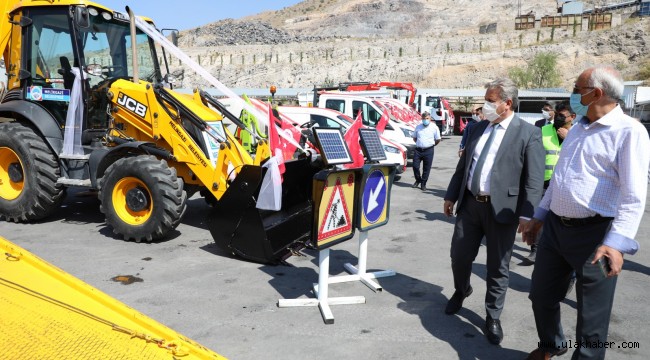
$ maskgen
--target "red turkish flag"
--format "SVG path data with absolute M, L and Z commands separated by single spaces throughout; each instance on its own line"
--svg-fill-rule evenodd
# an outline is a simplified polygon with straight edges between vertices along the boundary
M 269 117 L 268 126 L 268 133 L 269 145 L 272 156 L 277 156 L 280 173 L 282 175 L 285 171 L 284 159 L 282 142 L 277 130 L 276 119 L 273 113 L 270 103 L 267 108 L 268 113 Z
M 356 119 L 347 131 L 344 137 L 344 139 L 350 151 L 351 156 L 353 160 L 353 163 L 343 165 L 346 168 L 359 168 L 363 166 L 364 162 L 364 158 L 359 141 L 359 130 L 362 126 L 362 111 L 359 111 L 358 115 Z
M 378 134 L 383 134 L 383 133 L 388 122 L 389 117 L 387 108 L 386 110 L 385 108 L 384 110 L 381 117 L 376 126 L 376 130 L 380 133 Z

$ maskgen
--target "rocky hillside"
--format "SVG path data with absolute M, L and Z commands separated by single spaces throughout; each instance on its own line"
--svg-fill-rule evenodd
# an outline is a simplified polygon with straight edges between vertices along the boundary
M 537 18 L 546 15 L 556 15 L 555 0 L 523 1 L 519 10 L 514 2 L 489 0 L 308 0 L 291 7 L 238 20 L 231 19 L 210 24 L 181 33 L 180 46 L 228 86 L 262 88 L 272 84 L 281 87 L 311 87 L 315 84 L 377 80 L 413 81 L 418 87 L 479 87 L 486 81 L 505 74 L 512 66 L 524 66 L 538 51 L 560 53 L 559 65 L 564 85 L 568 86 L 582 69 L 592 64 L 605 63 L 616 65 L 627 78 L 633 79 L 638 72 L 639 64 L 647 58 L 650 42 L 650 19 L 631 18 L 626 13 L 614 15 L 614 28 L 607 30 L 588 31 L 587 27 L 545 28 L 514 30 L 514 16 L 534 12 Z M 201 86 L 202 81 L 187 70 L 182 87 Z M 479 27 L 492 22 L 497 22 L 497 33 L 479 34 Z

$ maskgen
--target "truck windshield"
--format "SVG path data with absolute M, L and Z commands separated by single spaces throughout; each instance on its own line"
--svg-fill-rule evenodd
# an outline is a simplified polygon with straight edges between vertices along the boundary
M 436 96 L 437 97 L 431 97 L 431 96 L 426 98 L 426 106 L 434 108 L 439 108 L 440 106 L 440 98 Z
M 82 44 L 84 61 L 87 68 L 91 65 L 96 68 L 101 68 L 101 75 L 92 72 L 89 78 L 91 86 L 108 78 L 130 78 L 134 75 L 132 56 L 131 38 L 129 22 L 122 20 L 125 16 L 119 13 L 113 13 L 98 9 L 90 8 L 90 27 L 79 29 L 80 37 Z M 147 35 L 137 29 L 135 38 L 139 73 L 139 77 L 145 81 L 152 82 L 160 80 L 159 72 L 155 58 L 155 48 Z

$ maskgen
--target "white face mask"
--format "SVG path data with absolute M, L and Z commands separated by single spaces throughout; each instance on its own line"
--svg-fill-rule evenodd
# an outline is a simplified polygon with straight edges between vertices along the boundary
M 497 113 L 496 110 L 498 105 L 495 103 L 486 101 L 483 106 L 483 114 L 486 119 L 491 122 L 497 120 L 502 113 Z
M 480 122 L 480 119 L 478 115 L 477 114 L 473 114 L 472 117 L 473 120 L 478 122 L 479 120 Z
M 542 115 L 545 120 L 549 120 L 551 117 L 550 113 L 548 111 L 542 110 Z

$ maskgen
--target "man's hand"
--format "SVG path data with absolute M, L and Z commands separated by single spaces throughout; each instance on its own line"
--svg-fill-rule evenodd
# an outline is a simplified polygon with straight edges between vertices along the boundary
M 464 149 L 460 149 L 459 151 L 458 149 L 458 156 L 461 157 L 464 151 Z
M 455 202 L 449 200 L 445 200 L 444 202 L 443 209 L 444 214 L 449 217 L 453 215 L 453 210 Z
M 619 275 L 622 269 L 623 261 L 623 254 L 619 251 L 613 248 L 606 245 L 601 245 L 596 251 L 592 264 L 595 264 L 600 258 L 604 256 L 609 260 L 609 264 L 611 269 L 607 275 L 607 277 L 611 277 Z
M 569 131 L 567 128 L 562 127 L 558 129 L 557 130 L 557 134 L 559 138 L 564 139 L 565 139 Z
M 530 245 L 534 244 L 541 229 L 544 222 L 534 218 L 522 225 L 522 219 L 520 219 L 520 224 L 518 230 L 519 233 L 522 233 L 522 237 L 523 241 Z

